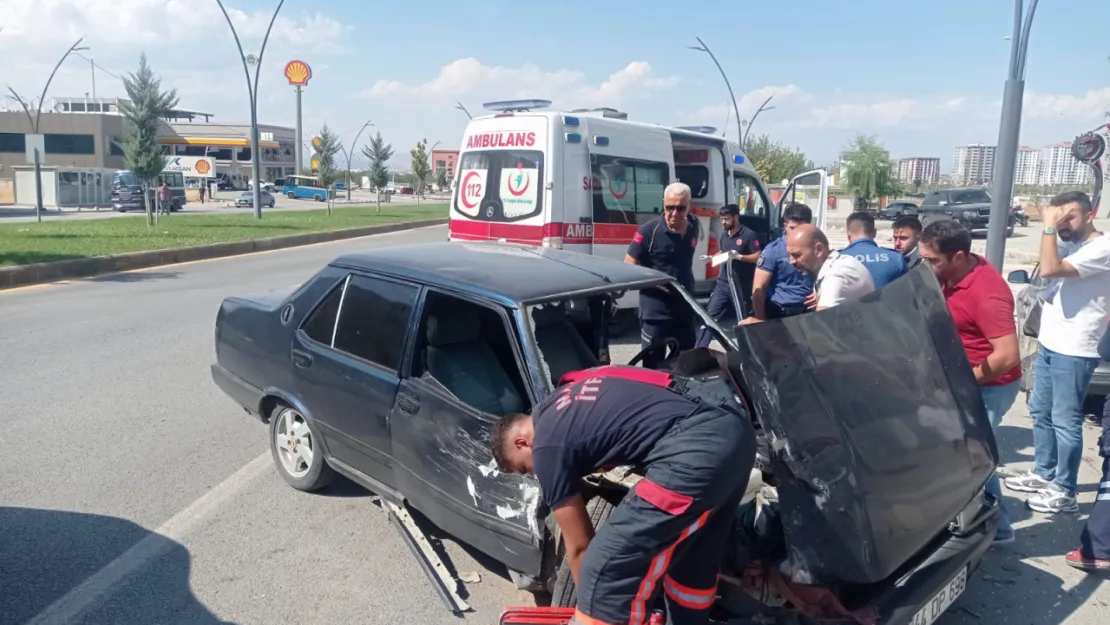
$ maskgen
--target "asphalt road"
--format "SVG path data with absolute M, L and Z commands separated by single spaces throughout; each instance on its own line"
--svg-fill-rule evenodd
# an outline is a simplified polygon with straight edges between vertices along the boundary
M 4 623 L 162 624 L 383 623 L 454 623 L 402 542 L 367 493 L 346 483 L 312 496 L 287 487 L 272 469 L 264 426 L 241 413 L 210 381 L 213 315 L 226 295 L 297 285 L 338 254 L 366 247 L 445 239 L 440 227 L 243 257 L 201 262 L 0 293 L 0 415 L 4 415 L 0 466 L 0 614 Z M 1093 433 L 1089 435 L 1081 498 L 1085 515 L 1052 520 L 1019 511 L 1019 544 L 992 555 L 959 602 L 939 623 L 1094 624 L 1110 620 L 1110 588 L 1063 565 L 1061 555 L 1073 546 L 1093 495 Z M 456 570 L 479 572 L 482 581 L 468 585 L 471 623 L 494 623 L 504 605 L 530 603 L 531 597 L 515 590 L 498 569 L 488 569 L 450 540 L 443 541 Z M 1030 460 L 1029 422 L 1021 399 L 1007 419 L 1000 446 L 1014 470 Z M 616 362 L 628 359 L 636 349 L 627 345 L 613 351 Z

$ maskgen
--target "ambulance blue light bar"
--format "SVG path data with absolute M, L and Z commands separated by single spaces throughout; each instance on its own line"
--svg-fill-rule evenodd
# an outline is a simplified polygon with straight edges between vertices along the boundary
M 679 129 L 694 132 L 706 134 L 714 134 L 718 131 L 715 127 L 705 126 L 680 126 Z
M 573 144 L 581 143 L 582 138 L 579 133 L 565 133 L 565 142 Z
M 580 125 L 580 121 L 578 117 L 570 116 L 563 116 L 563 125 L 571 127 L 577 127 Z
M 487 110 L 498 112 L 519 112 L 545 108 L 551 106 L 551 101 L 539 99 L 523 99 L 519 100 L 512 100 L 488 102 L 483 103 L 483 107 Z
M 734 155 L 733 159 L 735 164 L 742 164 L 746 161 L 743 155 L 736 154 L 738 155 Z
M 597 135 L 593 136 L 593 145 L 600 146 L 608 146 L 610 141 L 608 136 L 604 136 Z

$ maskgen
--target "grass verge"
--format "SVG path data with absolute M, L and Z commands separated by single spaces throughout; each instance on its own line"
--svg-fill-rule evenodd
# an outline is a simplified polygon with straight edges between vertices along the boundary
M 373 206 L 337 207 L 330 216 L 323 210 L 264 212 L 262 221 L 249 214 L 205 215 L 176 214 L 160 217 L 158 225 L 148 227 L 144 216 L 109 217 L 93 219 L 52 220 L 41 223 L 22 223 L 0 224 L 0 267 L 22 265 L 63 260 L 266 238 L 310 232 L 335 230 L 447 217 L 446 204 L 382 208 L 380 215 Z

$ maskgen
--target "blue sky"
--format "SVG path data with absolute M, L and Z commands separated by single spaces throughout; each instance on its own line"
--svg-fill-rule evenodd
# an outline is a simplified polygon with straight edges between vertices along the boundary
M 612 105 L 641 120 L 679 125 L 698 123 L 725 129 L 728 92 L 707 55 L 687 49 L 699 35 L 714 50 L 730 78 L 746 119 L 771 92 L 776 108 L 762 113 L 753 130 L 804 150 L 817 164 L 829 163 L 856 133 L 876 134 L 895 156 L 939 156 L 947 172 L 954 146 L 970 142 L 995 143 L 1013 12 L 1011 0 L 936 0 L 923 5 L 902 0 L 855 0 L 837 7 L 827 1 L 794 0 L 786 11 L 782 2 L 743 0 L 674 4 L 655 1 L 528 3 L 487 0 L 411 3 L 287 0 L 267 48 L 259 100 L 261 122 L 293 125 L 293 95 L 280 73 L 287 59 L 300 58 L 312 64 L 314 76 L 304 96 L 306 133 L 326 122 L 349 142 L 368 118 L 399 153 L 395 164 L 405 166 L 408 150 L 421 137 L 457 148 L 467 118 L 452 106 L 459 100 L 475 114 L 483 101 L 516 97 L 547 98 L 560 107 Z M 54 61 L 76 37 L 86 36 L 95 62 L 114 74 L 132 70 L 144 49 L 167 85 L 178 88 L 182 106 L 214 113 L 221 122 L 248 120 L 247 91 L 233 41 L 214 0 L 0 0 L 7 7 L 0 21 L 0 56 L 24 61 L 0 67 L 0 80 L 24 94 L 37 92 Z M 1022 143 L 1037 147 L 1068 139 L 1099 124 L 1110 105 L 1110 3 L 1103 0 L 1046 0 L 1038 7 L 1030 46 Z M 248 51 L 256 51 L 275 1 L 226 0 Z M 50 91 L 56 96 L 91 91 L 89 65 L 78 60 L 66 63 Z M 119 81 L 98 70 L 97 95 L 122 95 Z M 728 117 L 728 134 L 735 134 L 736 120 Z M 674 7 L 707 6 L 687 12 Z

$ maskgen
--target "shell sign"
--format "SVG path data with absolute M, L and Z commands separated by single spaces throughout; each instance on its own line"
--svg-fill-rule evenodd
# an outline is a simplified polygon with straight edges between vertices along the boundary
M 312 77 L 311 69 L 307 63 L 299 60 L 293 60 L 286 64 L 284 71 L 284 75 L 288 80 L 290 85 L 297 86 L 305 86 Z

